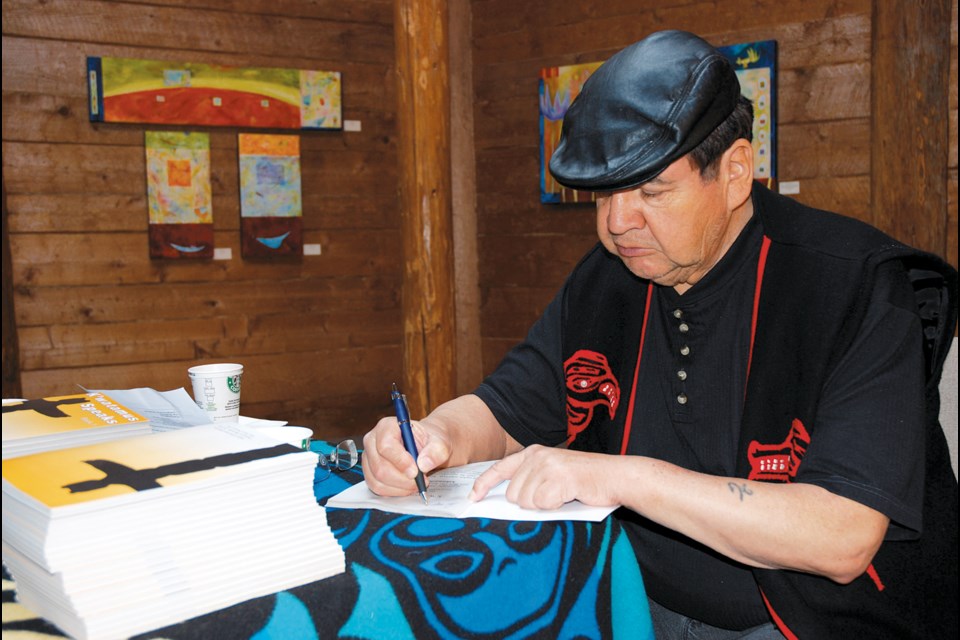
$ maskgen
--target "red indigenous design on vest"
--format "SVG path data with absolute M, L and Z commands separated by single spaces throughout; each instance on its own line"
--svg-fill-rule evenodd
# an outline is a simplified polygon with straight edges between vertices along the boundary
M 572 439 L 590 424 L 596 407 L 602 405 L 606 406 L 610 419 L 613 419 L 620 400 L 620 386 L 612 372 L 607 359 L 603 354 L 588 350 L 578 350 L 564 362 L 564 369 L 567 392 L 566 408 L 568 437 Z
M 781 443 L 767 445 L 761 444 L 755 440 L 749 444 L 747 455 L 750 466 L 748 480 L 770 481 L 790 483 L 796 475 L 803 457 L 810 443 L 810 437 L 805 427 L 799 419 L 794 419 L 786 439 Z

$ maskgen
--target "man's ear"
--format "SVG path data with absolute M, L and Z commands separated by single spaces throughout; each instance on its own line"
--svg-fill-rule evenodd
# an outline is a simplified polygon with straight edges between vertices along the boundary
M 741 138 L 736 140 L 724 154 L 724 160 L 722 164 L 722 170 L 726 172 L 728 208 L 734 210 L 740 207 L 750 196 L 753 183 L 753 149 L 751 143 L 745 139 Z

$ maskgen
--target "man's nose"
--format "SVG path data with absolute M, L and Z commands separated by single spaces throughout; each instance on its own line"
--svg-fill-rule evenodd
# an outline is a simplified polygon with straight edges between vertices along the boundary
M 645 227 L 646 223 L 641 204 L 632 192 L 617 192 L 610 195 L 607 210 L 607 227 L 609 232 L 614 235 L 621 235 L 633 229 L 641 229 Z

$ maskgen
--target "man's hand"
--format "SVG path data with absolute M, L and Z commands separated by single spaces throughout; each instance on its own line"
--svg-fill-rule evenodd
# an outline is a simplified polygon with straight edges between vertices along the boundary
M 375 493 L 386 496 L 404 496 L 418 492 L 415 480 L 418 469 L 425 474 L 446 463 L 450 456 L 450 446 L 441 430 L 433 427 L 427 422 L 411 421 L 411 426 L 420 456 L 416 462 L 404 447 L 397 419 L 393 417 L 387 417 L 380 420 L 374 428 L 364 436 L 362 462 L 364 478 L 369 488 Z
M 500 458 L 521 448 L 512 437 L 507 435 L 484 403 L 475 395 L 464 395 L 443 404 L 421 420 L 410 422 L 419 453 L 419 468 L 425 474 L 440 468 Z M 370 489 L 379 495 L 390 496 L 403 496 L 415 493 L 417 466 L 403 445 L 397 418 L 388 417 L 380 420 L 374 428 L 364 436 L 362 462 L 364 477 Z
M 767 483 L 699 474 L 655 459 L 638 456 L 618 456 L 547 448 L 533 445 L 494 464 L 476 480 L 469 498 L 479 500 L 501 481 L 510 479 L 506 499 L 528 509 L 555 509 L 574 499 L 594 506 L 623 506 L 704 544 L 730 558 L 751 566 L 775 569 L 791 569 L 822 575 L 842 584 L 851 581 L 864 572 L 883 539 L 889 520 L 881 513 L 814 485 L 799 483 Z
M 477 479 L 469 497 L 475 501 L 482 499 L 489 490 L 504 480 L 510 480 L 506 494 L 508 500 L 525 508 L 545 510 L 557 509 L 566 503 L 575 500 L 593 506 L 610 506 L 619 505 L 615 475 L 623 457 L 596 453 L 589 453 L 532 445 L 495 463 Z

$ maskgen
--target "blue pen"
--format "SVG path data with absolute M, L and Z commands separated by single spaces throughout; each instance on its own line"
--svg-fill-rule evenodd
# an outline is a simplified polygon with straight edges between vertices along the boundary
M 404 397 L 399 391 L 395 382 L 392 387 L 391 398 L 393 402 L 405 449 L 413 458 L 416 463 L 418 457 L 418 451 L 411 427 L 408 409 Z M 418 468 L 418 472 L 416 478 L 416 482 L 419 493 L 424 503 L 427 503 L 425 480 L 422 472 Z

